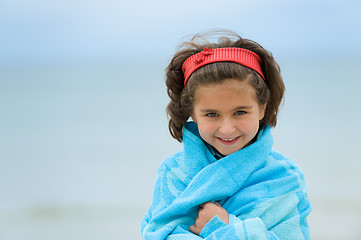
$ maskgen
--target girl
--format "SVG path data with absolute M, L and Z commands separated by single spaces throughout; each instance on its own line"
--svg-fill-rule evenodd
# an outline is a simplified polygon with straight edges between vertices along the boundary
M 303 173 L 293 162 L 274 150 L 270 128 L 276 126 L 278 109 L 285 90 L 279 67 L 270 53 L 256 43 L 233 34 L 220 37 L 217 43 L 203 42 L 196 36 L 175 54 L 166 71 L 166 83 L 170 102 L 166 109 L 169 119 L 169 129 L 172 137 L 184 144 L 183 150 L 166 159 L 158 170 L 154 193 L 153 202 L 141 224 L 143 239 L 293 239 L 309 239 L 307 217 L 311 210 L 306 190 L 306 186 Z M 187 121 L 191 117 L 193 121 Z

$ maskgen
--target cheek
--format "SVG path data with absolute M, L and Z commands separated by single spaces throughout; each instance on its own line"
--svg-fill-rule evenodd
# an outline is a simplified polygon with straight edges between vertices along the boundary
M 248 119 L 245 121 L 240 121 L 237 125 L 239 128 L 246 132 L 250 132 L 255 130 L 254 129 L 258 128 L 259 124 L 259 122 L 258 118 L 254 117 L 253 117 L 249 119 Z
M 242 129 L 242 131 L 247 132 L 249 131 L 252 125 L 251 125 L 249 121 L 243 121 L 239 123 L 238 126 L 239 129 Z
M 218 126 L 214 123 L 206 121 L 199 121 L 198 123 L 198 127 L 201 134 L 202 135 L 208 135 L 212 134 L 216 131 L 217 127 Z

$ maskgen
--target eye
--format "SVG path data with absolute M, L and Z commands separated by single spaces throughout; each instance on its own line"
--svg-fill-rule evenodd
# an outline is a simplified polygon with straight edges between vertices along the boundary
M 236 110 L 235 115 L 243 115 L 247 113 L 244 111 L 237 111 Z
M 206 116 L 213 118 L 213 117 L 217 117 L 219 115 L 216 113 L 207 113 Z

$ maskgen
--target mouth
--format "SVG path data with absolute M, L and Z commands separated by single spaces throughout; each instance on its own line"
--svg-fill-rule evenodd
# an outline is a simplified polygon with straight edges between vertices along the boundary
M 238 141 L 238 139 L 241 137 L 239 136 L 231 138 L 225 138 L 217 137 L 218 140 L 222 143 L 227 145 L 231 145 Z

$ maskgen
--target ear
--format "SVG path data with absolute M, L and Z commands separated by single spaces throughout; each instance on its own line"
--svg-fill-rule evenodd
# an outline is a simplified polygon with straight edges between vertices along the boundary
M 197 123 L 197 121 L 194 115 L 192 113 L 191 116 L 190 116 L 193 122 Z
M 267 105 L 267 103 L 263 104 L 265 105 L 260 106 L 259 116 L 259 120 L 262 120 L 264 118 Z

